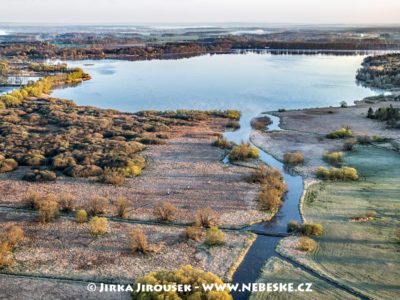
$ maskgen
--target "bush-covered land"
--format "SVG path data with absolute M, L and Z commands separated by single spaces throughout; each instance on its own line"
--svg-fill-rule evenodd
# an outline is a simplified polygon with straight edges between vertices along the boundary
M 391 105 L 388 107 L 380 107 L 374 111 L 371 107 L 369 108 L 367 114 L 367 118 L 379 120 L 377 121 L 383 121 L 387 123 L 389 127 L 394 128 L 400 128 L 400 110 L 399 108 L 395 108 Z
M 356 77 L 359 82 L 366 86 L 382 89 L 390 89 L 395 90 L 400 89 L 400 54 L 396 53 L 397 54 L 389 54 L 374 56 L 369 56 L 365 58 L 360 69 L 359 69 Z
M 117 111 L 77 106 L 72 101 L 49 98 L 40 98 L 44 94 L 48 94 L 53 87 L 83 79 L 89 77 L 81 69 L 72 71 L 74 72 L 47 77 L 21 89 L 1 97 L 1 103 L 5 103 L 6 108 L 0 111 L 0 172 L 9 172 L 14 170 L 19 166 L 29 166 L 36 169 L 26 173 L 23 179 L 31 181 L 51 181 L 56 180 L 56 176 L 62 174 L 74 177 L 96 177 L 102 182 L 117 185 L 123 184 L 125 177 L 134 177 L 140 175 L 141 171 L 145 166 L 145 158 L 139 153 L 145 149 L 145 144 L 162 144 L 168 136 L 169 126 L 178 125 L 187 125 L 195 121 L 206 120 L 212 116 L 234 119 L 240 118 L 240 112 L 234 110 L 205 112 L 201 111 L 184 110 L 164 112 L 146 111 L 135 114 L 124 114 Z
M 37 98 L 50 93 L 55 87 L 60 86 L 67 84 L 75 84 L 86 80 L 90 80 L 90 76 L 81 69 L 80 68 L 77 68 L 69 70 L 64 74 L 59 74 L 42 78 L 35 82 L 31 83 L 26 86 L 19 89 L 14 90 L 7 94 L 0 96 L 0 108 L 5 109 L 3 108 L 17 107 L 27 100 L 33 97 Z

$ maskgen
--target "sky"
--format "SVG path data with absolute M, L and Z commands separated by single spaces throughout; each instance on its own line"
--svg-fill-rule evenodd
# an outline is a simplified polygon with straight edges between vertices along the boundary
M 400 23 L 400 0 L 65 0 L 0 0 L 0 22 L 33 23 L 109 24 L 175 23 L 223 23 L 230 22 L 253 23 L 281 23 L 304 24 L 389 24 Z

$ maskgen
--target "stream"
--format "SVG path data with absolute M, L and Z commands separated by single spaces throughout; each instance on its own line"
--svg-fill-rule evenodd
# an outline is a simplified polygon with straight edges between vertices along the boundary
M 294 220 L 301 224 L 301 217 L 299 209 L 299 202 L 304 189 L 303 180 L 301 176 L 290 173 L 281 162 L 277 160 L 269 154 L 257 147 L 259 151 L 261 160 L 270 166 L 279 169 L 282 173 L 288 188 L 283 204 L 272 220 L 255 224 L 245 229 L 252 231 L 265 234 L 271 234 L 271 236 L 263 235 L 258 234 L 256 239 L 245 256 L 242 262 L 234 274 L 232 283 L 246 284 L 256 282 L 263 267 L 270 258 L 276 255 L 275 249 L 279 242 L 283 238 L 278 235 L 286 235 L 287 223 Z M 250 296 L 250 292 L 234 292 L 233 296 L 235 300 L 245 300 Z M 269 130 L 281 130 L 279 127 L 279 118 L 268 115 L 273 122 L 269 127 Z M 238 140 L 235 136 L 235 132 L 230 132 L 225 135 L 229 139 Z

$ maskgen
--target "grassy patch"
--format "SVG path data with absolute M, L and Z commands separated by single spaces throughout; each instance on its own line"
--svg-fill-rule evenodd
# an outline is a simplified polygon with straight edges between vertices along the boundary
M 361 180 L 354 182 L 328 182 L 311 186 L 305 199 L 304 211 L 306 220 L 323 224 L 325 229 L 325 235 L 318 239 L 318 251 L 307 257 L 305 262 L 317 271 L 323 273 L 372 297 L 382 299 L 395 299 L 400 291 L 400 265 L 399 254 L 400 248 L 396 241 L 396 230 L 400 225 L 399 217 L 400 209 L 400 157 L 398 153 L 372 147 L 362 147 L 350 153 L 345 158 L 345 163 L 350 164 L 358 169 Z M 372 218 L 370 211 L 374 212 Z
M 272 257 L 264 267 L 258 282 L 263 283 L 294 283 L 295 288 L 299 283 L 312 283 L 312 292 L 265 292 L 256 292 L 251 295 L 250 300 L 279 299 L 285 299 L 283 300 L 293 299 L 358 299 L 349 294 L 333 287 L 333 286 L 288 263 L 276 257 Z

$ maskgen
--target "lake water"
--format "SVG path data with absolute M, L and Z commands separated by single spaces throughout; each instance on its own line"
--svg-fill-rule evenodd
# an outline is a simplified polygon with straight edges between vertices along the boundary
M 242 128 L 234 137 L 244 138 L 248 136 L 250 119 L 264 111 L 286 108 L 298 108 L 337 105 L 343 100 L 349 103 L 375 94 L 372 90 L 356 85 L 355 74 L 365 56 L 301 55 L 280 55 L 247 53 L 249 54 L 209 55 L 179 60 L 125 61 L 112 60 L 90 61 L 79 61 L 67 62 L 71 66 L 80 66 L 94 78 L 77 87 L 70 87 L 53 91 L 53 96 L 72 100 L 81 105 L 89 105 L 132 112 L 149 109 L 164 110 L 187 109 L 237 109 L 242 111 Z

